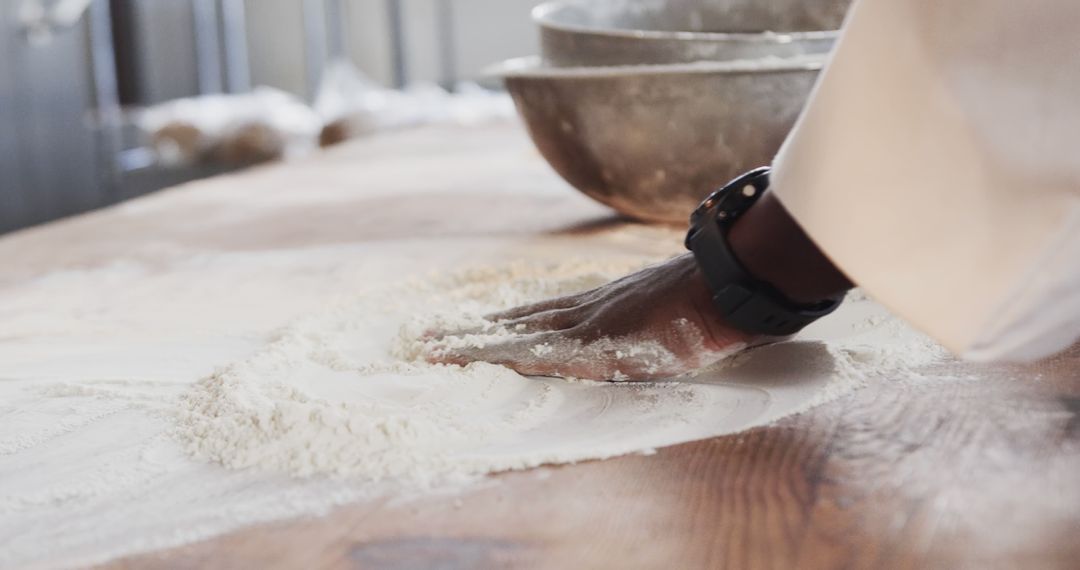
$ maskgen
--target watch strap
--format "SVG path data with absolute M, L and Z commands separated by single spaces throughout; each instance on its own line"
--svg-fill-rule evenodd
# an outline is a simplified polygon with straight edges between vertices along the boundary
M 731 249 L 727 236 L 727 228 L 767 190 L 769 168 L 754 170 L 737 179 L 707 199 L 694 214 L 686 246 L 692 251 L 705 279 L 713 294 L 713 302 L 723 318 L 729 325 L 748 333 L 772 336 L 789 336 L 798 332 L 816 320 L 833 312 L 841 304 L 841 299 L 831 299 L 812 305 L 800 305 L 792 302 L 772 286 L 751 276 L 743 267 Z

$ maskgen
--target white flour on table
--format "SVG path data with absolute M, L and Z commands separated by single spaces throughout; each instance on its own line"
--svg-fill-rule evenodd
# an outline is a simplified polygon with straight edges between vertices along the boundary
M 793 341 L 754 349 L 688 378 L 650 384 L 600 383 L 526 378 L 496 365 L 477 363 L 464 368 L 429 365 L 417 359 L 420 333 L 441 323 L 462 324 L 492 311 L 600 285 L 662 256 L 613 252 L 644 251 L 631 229 L 591 237 L 590 261 L 564 261 L 584 248 L 582 238 L 545 246 L 458 245 L 470 258 L 491 260 L 486 266 L 406 280 L 398 276 L 409 266 L 461 264 L 452 256 L 424 245 L 385 245 L 266 254 L 246 253 L 199 256 L 153 270 L 123 265 L 51 275 L 0 298 L 6 328 L 0 332 L 0 545 L 0 566 L 86 564 L 134 552 L 190 542 L 263 521 L 325 512 L 337 505 L 383 496 L 405 497 L 456 488 L 498 472 L 637 453 L 766 424 L 841 395 L 873 379 L 912 375 L 942 355 L 937 346 L 893 319 L 874 302 L 858 298 Z M 361 291 L 330 301 L 325 297 L 348 290 Z M 517 256 L 531 261 L 506 264 Z
M 195 457 L 242 469 L 256 467 L 303 477 L 318 474 L 376 482 L 388 480 L 423 487 L 463 481 L 489 473 L 620 455 L 742 429 L 803 409 L 831 392 L 850 390 L 873 374 L 892 373 L 937 355 L 918 335 L 898 329 L 883 337 L 901 351 L 902 361 L 888 361 L 898 353 L 892 348 L 875 348 L 867 335 L 851 332 L 851 323 L 835 324 L 849 336 L 819 346 L 817 353 L 799 348 L 788 358 L 783 347 L 766 347 L 732 363 L 722 363 L 690 380 L 630 385 L 527 378 L 501 366 L 478 362 L 462 368 L 424 363 L 422 334 L 430 329 L 461 328 L 482 323 L 480 316 L 523 304 L 593 288 L 641 267 L 640 260 L 618 263 L 519 264 L 502 268 L 483 268 L 365 294 L 356 300 L 293 323 L 255 356 L 221 369 L 183 397 L 178 433 L 187 450 Z M 742 386 L 716 385 L 737 378 L 739 368 L 758 358 L 774 360 L 798 374 L 827 360 L 833 373 L 823 385 L 806 384 L 819 395 L 769 409 L 770 398 L 757 381 Z M 628 345 L 625 353 L 646 358 L 668 358 L 662 347 Z M 504 338 L 511 330 L 466 339 L 465 343 Z M 418 310 L 433 316 L 409 318 Z M 402 328 L 395 342 L 391 342 L 395 328 Z M 881 334 L 889 323 L 872 328 Z
M 370 481 L 394 480 L 405 485 L 425 487 L 468 480 L 488 473 L 639 452 L 727 428 L 722 401 L 729 391 L 686 383 L 661 383 L 626 386 L 527 378 L 501 366 L 478 362 L 462 368 L 423 363 L 421 334 L 436 327 L 465 327 L 482 322 L 481 315 L 537 300 L 598 286 L 642 266 L 640 261 L 617 263 L 567 263 L 553 266 L 520 264 L 503 268 L 480 268 L 403 287 L 365 293 L 359 299 L 297 322 L 278 333 L 276 339 L 252 358 L 229 366 L 200 382 L 181 401 L 179 438 L 194 456 L 237 468 L 260 467 L 301 476 L 320 474 Z M 409 316 L 417 311 L 431 313 L 422 319 Z

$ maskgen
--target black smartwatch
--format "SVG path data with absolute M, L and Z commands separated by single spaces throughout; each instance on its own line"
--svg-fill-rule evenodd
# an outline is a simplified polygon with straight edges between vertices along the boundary
M 745 270 L 732 251 L 728 239 L 728 232 L 736 220 L 753 205 L 769 188 L 770 168 L 759 168 L 737 178 L 707 198 L 692 215 L 686 246 L 693 253 L 706 281 L 711 289 L 714 303 L 726 323 L 744 332 L 772 336 L 789 336 L 798 332 L 816 320 L 835 311 L 842 302 L 842 298 L 832 299 L 811 305 L 798 304 L 789 300 L 774 287 L 753 277 Z

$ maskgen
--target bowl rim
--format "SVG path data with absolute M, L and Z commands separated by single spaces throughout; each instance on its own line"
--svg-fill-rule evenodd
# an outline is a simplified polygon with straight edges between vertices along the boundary
M 818 71 L 824 69 L 830 54 L 815 54 L 783 58 L 777 57 L 721 61 L 703 61 L 690 63 L 625 65 L 619 66 L 588 66 L 560 67 L 548 65 L 541 56 L 531 56 L 512 58 L 487 67 L 481 72 L 486 77 L 506 79 L 521 79 L 604 78 L 651 75 L 696 74 L 707 75 Z
M 531 11 L 532 20 L 542 28 L 558 31 L 624 39 L 698 41 L 725 42 L 731 41 L 785 44 L 797 41 L 835 39 L 839 37 L 840 30 L 832 30 L 783 32 L 714 32 L 672 31 L 592 27 L 563 23 L 551 18 L 552 13 L 571 4 L 565 0 L 551 0 L 534 7 Z

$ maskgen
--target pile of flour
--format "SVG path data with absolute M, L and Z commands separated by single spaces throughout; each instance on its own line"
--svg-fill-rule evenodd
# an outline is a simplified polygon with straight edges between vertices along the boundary
M 387 496 L 407 497 L 457 489 L 494 472 L 637 453 L 766 424 L 875 381 L 911 380 L 942 351 L 867 299 L 855 295 L 835 316 L 814 325 L 792 341 L 750 350 L 689 377 L 644 384 L 578 382 L 528 378 L 496 365 L 432 366 L 417 357 L 427 348 L 427 329 L 476 325 L 480 315 L 522 303 L 590 288 L 674 253 L 680 236 L 651 227 L 627 225 L 583 236 L 516 242 L 479 237 L 443 243 L 422 240 L 339 245 L 293 250 L 195 253 L 169 250 L 149 264 L 130 260 L 45 275 L 0 295 L 0 500 L 0 567 L 88 565 L 123 555 L 206 539 L 256 523 L 322 514 L 340 505 Z M 664 358 L 644 347 L 643 358 Z
M 284 327 L 264 348 L 248 359 L 228 365 L 200 382 L 181 398 L 176 434 L 190 455 L 235 469 L 260 468 L 303 477 L 322 475 L 371 482 L 392 481 L 406 488 L 427 488 L 465 482 L 489 473 L 616 456 L 749 428 L 799 411 L 852 390 L 873 376 L 906 372 L 941 355 L 925 338 L 886 317 L 877 305 L 857 297 L 823 329 L 811 330 L 792 342 L 757 349 L 684 379 L 635 385 L 527 378 L 496 364 L 476 363 L 463 367 L 428 364 L 422 359 L 429 344 L 424 335 L 434 329 L 464 329 L 483 325 L 481 316 L 519 305 L 590 289 L 642 267 L 646 259 L 630 259 L 484 267 L 372 290 Z M 671 358 L 660 346 L 626 345 L 617 353 L 645 359 Z M 484 342 L 514 334 L 502 328 L 464 341 Z

